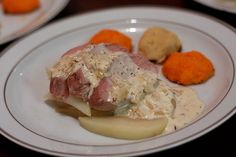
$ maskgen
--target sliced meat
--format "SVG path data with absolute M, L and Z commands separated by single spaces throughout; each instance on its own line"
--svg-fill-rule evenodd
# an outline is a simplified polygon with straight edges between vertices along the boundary
M 108 111 L 114 110 L 119 102 L 114 101 L 112 95 L 111 97 L 112 90 L 115 84 L 112 83 L 112 77 L 106 74 L 101 74 L 102 77 L 95 78 L 100 80 L 95 80 L 99 82 L 94 88 L 94 82 L 88 82 L 92 79 L 90 74 L 84 74 L 81 66 L 77 71 L 72 73 L 66 79 L 58 78 L 52 78 L 50 84 L 50 92 L 58 98 L 65 98 L 69 95 L 75 96 L 75 97 L 83 99 L 84 101 L 88 101 L 92 108 L 97 110 Z M 108 71 L 110 70 L 115 72 L 111 72 L 112 76 L 114 73 L 114 77 L 118 76 L 118 80 L 120 78 L 125 80 L 132 76 L 134 72 L 137 67 L 156 73 L 158 73 L 158 66 L 148 61 L 145 57 L 140 54 L 132 54 L 124 53 L 124 55 L 118 55 L 118 58 L 115 58 L 111 63 Z M 116 51 L 126 52 L 126 50 L 116 45 L 107 44 L 103 45 L 95 45 L 91 52 L 95 52 L 93 57 L 96 57 L 97 52 L 101 54 L 108 49 L 110 53 L 111 52 L 118 52 Z M 63 56 L 72 54 L 87 47 L 89 44 L 84 44 L 86 45 L 79 46 L 68 51 Z M 98 66 L 94 66 L 90 70 L 87 62 L 82 62 L 83 66 L 88 68 L 89 71 L 97 76 L 99 74 L 99 70 L 95 71 Z M 138 66 L 130 66 L 126 67 L 127 63 L 132 63 L 132 61 Z M 71 60 L 76 63 L 78 60 Z M 93 84 L 93 90 L 91 84 Z
M 113 52 L 119 51 L 126 52 L 127 52 L 135 64 L 139 67 L 143 69 L 153 71 L 151 72 L 157 73 L 159 72 L 159 68 L 158 65 L 155 64 L 149 61 L 146 57 L 139 53 L 137 54 L 132 53 L 128 53 L 127 49 L 124 48 L 117 45 L 112 44 L 108 44 L 107 43 L 106 48 Z
M 112 52 L 117 51 L 128 52 L 128 50 L 124 48 L 117 45 L 111 44 L 105 44 L 105 47 Z M 90 44 L 87 43 L 76 47 L 69 50 L 65 53 L 64 53 L 62 57 L 66 55 L 70 55 L 77 52 L 78 51 L 79 51 L 85 48 Z M 97 47 L 96 44 L 94 49 L 98 51 L 96 52 L 99 52 L 98 46 Z
M 70 55 L 77 52 L 78 51 L 83 50 L 81 49 L 87 48 L 85 47 L 89 45 L 87 43 L 76 47 L 69 50 L 65 53 L 62 55 L 62 57 L 68 55 Z
M 127 49 L 122 47 L 118 45 L 110 44 L 106 44 L 106 48 L 113 52 L 116 51 L 120 51 L 129 53 L 128 52 L 128 50 Z
M 149 70 L 155 73 L 158 73 L 159 72 L 159 68 L 158 65 L 155 64 L 149 61 L 147 58 L 140 54 L 130 54 L 130 56 L 135 64 L 141 68 L 147 70 Z
M 51 78 L 50 85 L 50 93 L 55 97 L 59 99 L 64 99 L 68 97 L 69 96 L 69 92 L 67 84 L 65 79 L 58 77 L 53 77 L 55 78 Z
M 104 111 L 109 111 L 114 110 L 116 106 L 111 102 L 114 100 L 111 100 L 110 95 L 109 95 L 112 89 L 112 83 L 109 77 L 104 77 L 99 83 L 99 84 L 94 90 L 91 96 L 90 95 L 89 103 L 93 109 Z
M 70 75 L 67 79 L 67 83 L 69 91 L 70 94 L 77 97 L 78 98 L 80 98 L 84 100 L 85 102 L 88 98 L 88 96 L 90 88 L 90 82 L 86 80 L 83 73 L 81 69 L 78 70 L 74 73 Z

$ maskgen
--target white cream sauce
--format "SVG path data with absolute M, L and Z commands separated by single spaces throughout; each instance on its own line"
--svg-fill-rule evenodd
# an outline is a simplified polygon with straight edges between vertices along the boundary
M 164 83 L 165 82 L 160 82 L 160 84 L 156 89 L 154 92 L 149 95 L 148 95 L 137 105 L 130 108 L 127 114 L 128 117 L 136 119 L 153 119 L 163 117 L 167 117 L 168 119 L 168 124 L 165 130 L 165 134 L 166 133 L 173 131 L 182 127 L 188 124 L 194 120 L 202 111 L 204 107 L 204 105 L 201 100 L 197 97 L 197 95 L 195 91 L 189 88 L 183 87 L 175 88 L 171 88 Z
M 124 52 L 122 52 L 110 53 L 110 50 L 106 49 L 106 47 L 102 44 L 95 47 L 94 45 L 90 45 L 86 47 L 86 48 L 82 50 L 78 50 L 77 52 L 71 54 L 65 55 L 60 58 L 59 62 L 49 69 L 49 73 L 51 73 L 51 77 L 58 77 L 66 79 L 69 76 L 74 73 L 78 70 L 81 69 L 86 80 L 87 79 L 91 84 L 91 89 L 95 88 L 98 84 L 100 80 L 104 75 L 110 66 L 110 65 L 115 57 L 116 58 Z
M 173 113 L 173 116 L 167 116 L 169 120 L 168 124 L 165 130 L 166 133 L 169 132 L 173 131 L 182 127 L 188 124 L 194 120 L 203 110 L 204 106 L 203 102 L 199 99 L 195 91 L 189 88 L 184 87 L 182 88 L 175 88 L 174 91 L 176 99 L 176 107 Z

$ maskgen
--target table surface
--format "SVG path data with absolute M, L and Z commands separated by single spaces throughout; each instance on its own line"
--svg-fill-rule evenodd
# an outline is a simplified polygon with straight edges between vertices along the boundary
M 127 0 L 85 0 L 71 0 L 64 10 L 60 13 L 53 19 L 48 23 L 52 23 L 59 20 L 70 16 L 100 9 L 104 9 L 113 7 L 132 6 L 134 5 L 139 6 L 149 5 L 150 6 L 168 6 L 187 9 L 192 10 L 210 15 L 220 19 L 231 25 L 236 28 L 236 14 L 227 13 L 210 8 L 197 3 L 191 0 Z M 219 156 L 236 157 L 236 147 L 234 142 L 236 141 L 236 114 L 223 124 L 207 134 L 195 140 L 174 148 L 160 152 L 151 154 L 145 156 L 158 156 L 162 157 L 169 156 L 190 156 L 194 155 L 199 156 L 212 156 L 216 155 Z M 45 157 L 49 155 L 47 155 L 32 151 L 28 149 L 22 147 L 10 141 L 4 137 L 0 135 L 0 157 L 25 156 Z M 0 46 L 0 52 L 8 46 L 13 41 Z

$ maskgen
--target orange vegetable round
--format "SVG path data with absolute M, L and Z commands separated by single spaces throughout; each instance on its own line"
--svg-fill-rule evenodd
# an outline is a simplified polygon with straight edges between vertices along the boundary
M 130 38 L 131 37 L 126 36 L 126 35 L 115 30 L 107 29 L 103 29 L 105 30 L 102 30 L 97 33 L 90 39 L 90 43 L 95 44 L 104 43 L 108 43 L 115 44 L 127 49 L 129 51 L 131 51 L 132 47 L 132 42 Z
M 38 0 L 3 0 L 2 3 L 3 8 L 5 12 L 10 13 L 25 13 L 30 12 L 36 9 L 40 6 L 40 1 Z
M 214 69 L 213 65 L 209 59 L 199 52 L 195 51 L 190 51 L 192 52 L 182 53 L 178 53 L 176 52 L 170 55 L 163 65 L 162 71 L 165 77 L 171 81 L 175 82 L 179 84 L 186 85 L 194 84 L 198 84 L 207 80 L 212 76 L 214 75 Z

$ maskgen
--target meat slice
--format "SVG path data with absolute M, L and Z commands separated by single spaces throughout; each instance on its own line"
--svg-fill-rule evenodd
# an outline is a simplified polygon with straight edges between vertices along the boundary
M 78 51 L 79 51 L 87 47 L 88 46 L 87 42 L 86 44 L 81 45 L 73 48 L 69 50 L 65 53 L 62 55 L 62 57 L 68 55 L 70 55 L 77 52 Z
M 94 82 L 90 82 L 92 78 L 87 78 L 92 75 L 88 73 L 84 74 L 81 66 L 79 69 L 72 73 L 66 78 L 54 77 L 56 78 L 51 78 L 50 87 L 50 92 L 57 98 L 62 99 L 66 99 L 70 95 L 74 96 L 83 100 L 88 101 L 91 107 L 97 110 L 105 111 L 109 111 L 114 110 L 119 102 L 114 101 L 112 95 L 111 95 L 114 84 L 113 83 L 112 77 L 106 74 L 102 74 L 97 81 L 98 81 L 94 87 Z M 114 74 L 122 75 L 124 70 L 124 72 L 128 76 L 126 77 L 123 76 L 119 78 L 128 79 L 129 75 L 131 76 L 137 67 L 141 69 L 145 69 L 146 71 L 150 71 L 154 73 L 158 73 L 158 66 L 148 61 L 145 57 L 140 54 L 132 54 L 126 53 L 126 50 L 116 45 L 105 44 L 103 45 L 96 45 L 90 46 L 91 50 L 90 51 L 96 56 L 97 52 L 103 54 L 104 51 L 112 52 L 111 53 L 119 51 L 120 52 L 124 52 L 124 55 L 120 56 L 112 61 L 110 66 L 107 70 L 115 70 Z M 81 53 L 88 53 L 86 52 L 82 52 L 84 48 L 87 48 L 88 44 L 84 44 L 86 45 L 79 46 L 68 51 L 62 56 L 69 55 L 77 52 L 82 49 Z M 86 67 L 91 72 L 95 75 L 100 74 L 98 68 L 96 72 L 96 70 L 96 66 L 93 66 L 95 69 L 89 69 L 86 62 L 82 62 L 83 66 Z M 136 66 L 125 67 L 128 62 L 133 62 Z M 72 60 L 74 62 L 80 62 L 77 60 Z
M 88 100 L 88 96 L 90 88 L 90 82 L 86 80 L 81 69 L 78 69 L 75 73 L 71 74 L 67 79 L 65 79 L 61 77 L 55 77 L 51 78 L 50 85 L 50 93 L 55 97 L 62 100 L 66 99 L 69 95 L 74 96 L 83 100 L 86 101 Z
M 106 44 L 106 48 L 110 50 L 112 52 L 118 51 L 127 52 L 128 54 L 128 50 L 125 48 L 121 47 L 117 45 L 111 44 Z
M 141 54 L 131 54 L 129 55 L 135 64 L 139 67 L 143 69 L 151 71 L 155 73 L 158 73 L 159 72 L 159 68 L 158 65 L 155 64 L 151 62 L 145 57 Z
M 123 65 L 128 62 L 132 62 L 133 61 L 138 67 L 138 68 L 153 72 L 157 74 L 158 72 L 158 66 L 148 61 L 144 56 L 137 54 L 129 54 L 130 58 L 127 56 L 121 56 L 114 60 L 113 62 L 110 66 L 111 73 L 114 75 L 118 75 L 120 79 L 124 79 L 125 80 L 129 78 L 134 76 L 133 74 L 135 70 L 135 68 L 131 66 L 132 67 L 125 67 L 125 70 L 123 66 Z M 103 78 L 93 92 L 89 100 L 89 104 L 90 104 L 92 108 L 99 110 L 106 111 L 110 111 L 115 109 L 117 104 L 116 98 L 110 95 L 112 91 L 112 89 L 114 85 L 112 82 L 112 78 L 108 77 L 109 78 Z M 119 91 L 122 92 L 124 91 Z
M 69 96 L 69 92 L 67 84 L 65 79 L 63 78 L 57 77 L 53 77 L 55 78 L 51 78 L 50 83 L 50 93 L 55 97 L 59 99 L 64 99 L 68 97 Z
M 112 82 L 110 78 L 108 77 L 104 77 L 99 83 L 99 84 L 94 90 L 91 96 L 90 95 L 89 103 L 91 107 L 97 110 L 106 111 L 114 110 L 116 106 L 113 104 L 113 100 L 111 99 L 110 94 L 112 86 Z
M 70 95 L 77 96 L 75 97 L 80 98 L 84 100 L 85 101 L 87 101 L 90 88 L 90 82 L 86 80 L 83 73 L 81 69 L 78 69 L 77 71 L 69 76 L 66 81 L 67 81 L 67 83 Z

